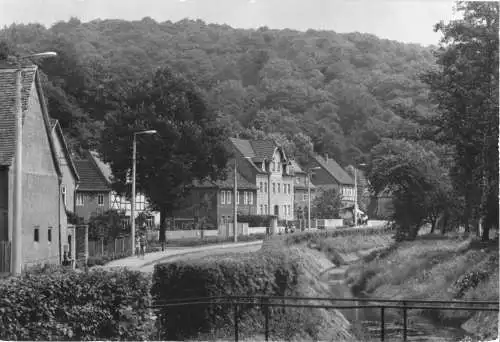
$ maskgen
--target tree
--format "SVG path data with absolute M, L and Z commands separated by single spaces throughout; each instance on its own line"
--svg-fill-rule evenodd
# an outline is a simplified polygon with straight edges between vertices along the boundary
M 408 239 L 414 239 L 417 235 L 420 228 L 428 219 L 435 220 L 435 210 L 439 210 L 437 216 L 446 208 L 443 198 L 448 198 L 446 182 L 447 176 L 446 170 L 441 166 L 439 158 L 433 152 L 426 149 L 417 143 L 401 140 L 383 139 L 381 143 L 372 149 L 372 157 L 370 162 L 368 176 L 373 192 L 378 193 L 386 191 L 392 194 L 393 200 L 394 212 L 391 218 L 397 229 L 398 233 L 397 238 Z
M 89 221 L 89 239 L 95 240 L 101 238 L 105 240 L 114 239 L 121 234 L 127 231 L 123 229 L 122 220 L 126 217 L 115 210 L 108 210 L 102 214 L 97 216 L 92 217 Z
M 133 132 L 154 129 L 158 134 L 151 136 L 137 136 L 137 171 L 136 180 L 137 188 L 145 193 L 152 204 L 152 209 L 160 211 L 160 241 L 165 242 L 165 219 L 171 216 L 174 210 L 178 209 L 194 179 L 202 180 L 208 178 L 215 180 L 225 176 L 225 168 L 229 155 L 225 145 L 228 131 L 216 124 L 216 117 L 206 104 L 205 99 L 200 90 L 192 83 L 168 68 L 163 68 L 156 71 L 153 79 L 141 81 L 131 89 L 122 110 L 111 113 L 106 117 L 106 127 L 101 145 L 101 152 L 105 161 L 109 162 L 116 180 L 115 187 L 119 192 L 126 192 L 130 189 L 126 184 L 132 162 L 132 142 Z
M 454 20 L 446 24 L 442 22 L 436 25 L 435 30 L 443 33 L 442 43 L 437 55 L 437 63 L 439 67 L 423 76 L 423 80 L 430 85 L 432 97 L 438 105 L 438 115 L 435 121 L 440 130 L 439 139 L 455 148 L 454 166 L 451 172 L 455 188 L 465 197 L 465 210 L 463 216 L 463 223 L 468 230 L 470 218 L 476 216 L 483 224 L 483 239 L 487 239 L 490 227 L 494 224 L 488 217 L 498 217 L 498 126 L 498 56 L 499 4 L 495 2 L 457 2 L 457 10 L 463 13 L 463 19 Z
M 314 199 L 311 210 L 312 211 L 311 215 L 318 219 L 322 219 L 339 218 L 339 209 L 342 207 L 341 196 L 336 189 L 330 189 L 324 191 L 318 196 Z

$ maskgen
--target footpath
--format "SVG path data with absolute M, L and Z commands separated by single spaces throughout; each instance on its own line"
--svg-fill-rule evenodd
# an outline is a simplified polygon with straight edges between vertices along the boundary
M 132 256 L 130 257 L 114 260 L 103 266 L 102 268 L 125 267 L 134 269 L 141 268 L 160 262 L 165 259 L 175 256 L 190 254 L 212 250 L 217 250 L 229 248 L 245 247 L 262 244 L 262 240 L 257 241 L 238 243 L 229 243 L 209 245 L 193 247 L 166 247 L 164 251 L 152 252 L 147 254 L 143 257 Z

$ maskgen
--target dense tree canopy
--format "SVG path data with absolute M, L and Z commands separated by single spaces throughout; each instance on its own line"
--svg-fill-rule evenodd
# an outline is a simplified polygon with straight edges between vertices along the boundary
M 228 155 L 225 145 L 228 131 L 216 124 L 215 116 L 207 106 L 204 96 L 194 84 L 166 67 L 156 71 L 152 79 L 146 79 L 137 83 L 131 90 L 124 105 L 120 109 L 110 113 L 105 118 L 106 127 L 100 147 L 104 160 L 110 163 L 115 179 L 115 188 L 122 193 L 130 193 L 130 188 L 127 181 L 129 177 L 132 163 L 132 140 L 135 132 L 147 130 L 157 130 L 155 135 L 137 135 L 137 174 L 136 178 L 137 188 L 147 194 L 155 210 L 160 212 L 161 222 L 179 206 L 187 188 L 196 179 L 201 180 L 209 177 L 214 180 L 223 177 Z M 160 239 L 164 241 L 163 228 L 160 233 Z
M 314 149 L 321 153 L 327 153 L 345 165 L 368 155 L 370 150 L 399 118 L 400 109 L 418 107 L 421 112 L 428 112 L 426 97 L 427 88 L 418 78 L 418 74 L 433 64 L 434 58 L 429 48 L 380 39 L 368 34 L 338 34 L 334 32 L 309 30 L 304 32 L 263 28 L 256 30 L 234 29 L 226 25 L 207 24 L 200 20 L 184 20 L 174 23 L 169 21 L 160 23 L 148 17 L 139 21 L 95 20 L 85 24 L 74 18 L 46 28 L 38 24 L 12 25 L 0 31 L 0 40 L 6 39 L 21 52 L 51 50 L 59 51 L 59 58 L 43 62 L 42 66 L 49 77 L 48 94 L 51 111 L 62 123 L 76 145 L 96 145 L 94 138 L 100 134 L 105 114 L 121 106 L 133 84 L 147 75 L 152 75 L 154 69 L 168 65 L 172 70 L 183 74 L 202 88 L 219 119 L 234 136 L 279 136 L 293 142 L 295 136 L 300 133 L 313 143 Z M 297 147 L 289 144 L 291 151 Z

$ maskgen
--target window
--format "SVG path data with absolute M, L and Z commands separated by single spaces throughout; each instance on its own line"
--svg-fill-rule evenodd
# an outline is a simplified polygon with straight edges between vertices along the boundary
M 268 205 L 266 203 L 265 208 L 265 214 L 267 215 L 269 213 L 268 209 Z
M 276 193 L 276 184 L 274 182 L 272 183 L 273 193 Z
M 48 242 L 52 242 L 52 227 L 49 227 L 48 230 Z
M 264 188 L 264 192 L 267 193 L 268 191 L 268 183 L 267 182 L 263 183 L 265 184 Z
M 291 184 L 286 185 L 288 186 L 288 193 L 291 194 Z
M 237 198 L 236 199 L 236 203 L 239 204 L 240 204 L 240 201 L 241 191 L 238 191 Z
M 295 178 L 295 183 L 298 184 L 300 184 L 300 178 L 298 177 Z
M 77 193 L 76 196 L 76 205 L 79 206 L 83 206 L 84 204 L 84 194 L 80 193 Z
M 254 193 L 250 192 L 248 194 L 249 198 L 248 196 L 248 204 L 252 205 L 253 203 L 253 194 Z
M 226 224 L 227 222 L 226 221 L 226 217 L 224 216 L 221 217 L 222 224 Z
M 304 201 L 308 200 L 308 196 L 305 192 L 303 195 L 303 201 Z
M 231 204 L 231 191 L 226 191 L 226 204 Z
M 280 172 L 281 172 L 281 164 L 279 163 L 277 163 L 277 171 Z
M 263 192 L 263 182 L 260 182 L 260 192 Z
M 66 186 L 63 185 L 61 188 L 61 191 L 63 202 L 65 206 L 67 205 L 66 194 Z
M 221 191 L 221 204 L 225 204 L 225 191 Z
M 286 217 L 287 214 L 287 206 L 285 205 L 283 205 L 283 212 Z
M 39 226 L 36 226 L 34 229 L 34 242 L 39 242 Z
M 276 162 L 273 161 L 272 164 L 272 170 L 273 172 L 276 171 Z
M 260 213 L 261 215 L 264 214 L 263 207 L 262 203 L 260 206 Z
M 104 195 L 102 194 L 98 194 L 98 204 L 99 206 L 103 206 L 104 204 Z
M 288 205 L 288 215 L 291 215 L 291 205 Z
M 281 191 L 281 183 L 278 183 L 277 185 L 278 193 L 282 192 Z
M 244 203 L 245 205 L 248 204 L 248 192 L 245 191 L 244 194 Z

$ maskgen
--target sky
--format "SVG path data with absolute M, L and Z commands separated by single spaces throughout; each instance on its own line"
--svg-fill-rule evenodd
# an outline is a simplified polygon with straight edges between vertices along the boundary
M 264 26 L 274 29 L 288 28 L 304 31 L 308 29 L 325 30 L 332 30 L 339 33 L 354 32 L 370 33 L 379 37 L 409 43 L 416 43 L 424 45 L 439 44 L 440 34 L 433 32 L 433 25 L 441 20 L 448 21 L 454 18 L 453 10 L 454 2 L 450 0 L 276 0 L 0 0 L 0 26 L 9 25 L 13 23 L 40 23 L 48 27 L 58 21 L 66 21 L 71 17 L 76 17 L 85 22 L 95 19 L 114 19 L 139 20 L 148 16 L 160 22 L 169 20 L 175 22 L 185 18 L 200 19 L 208 23 L 227 24 L 236 28 L 256 28 Z

